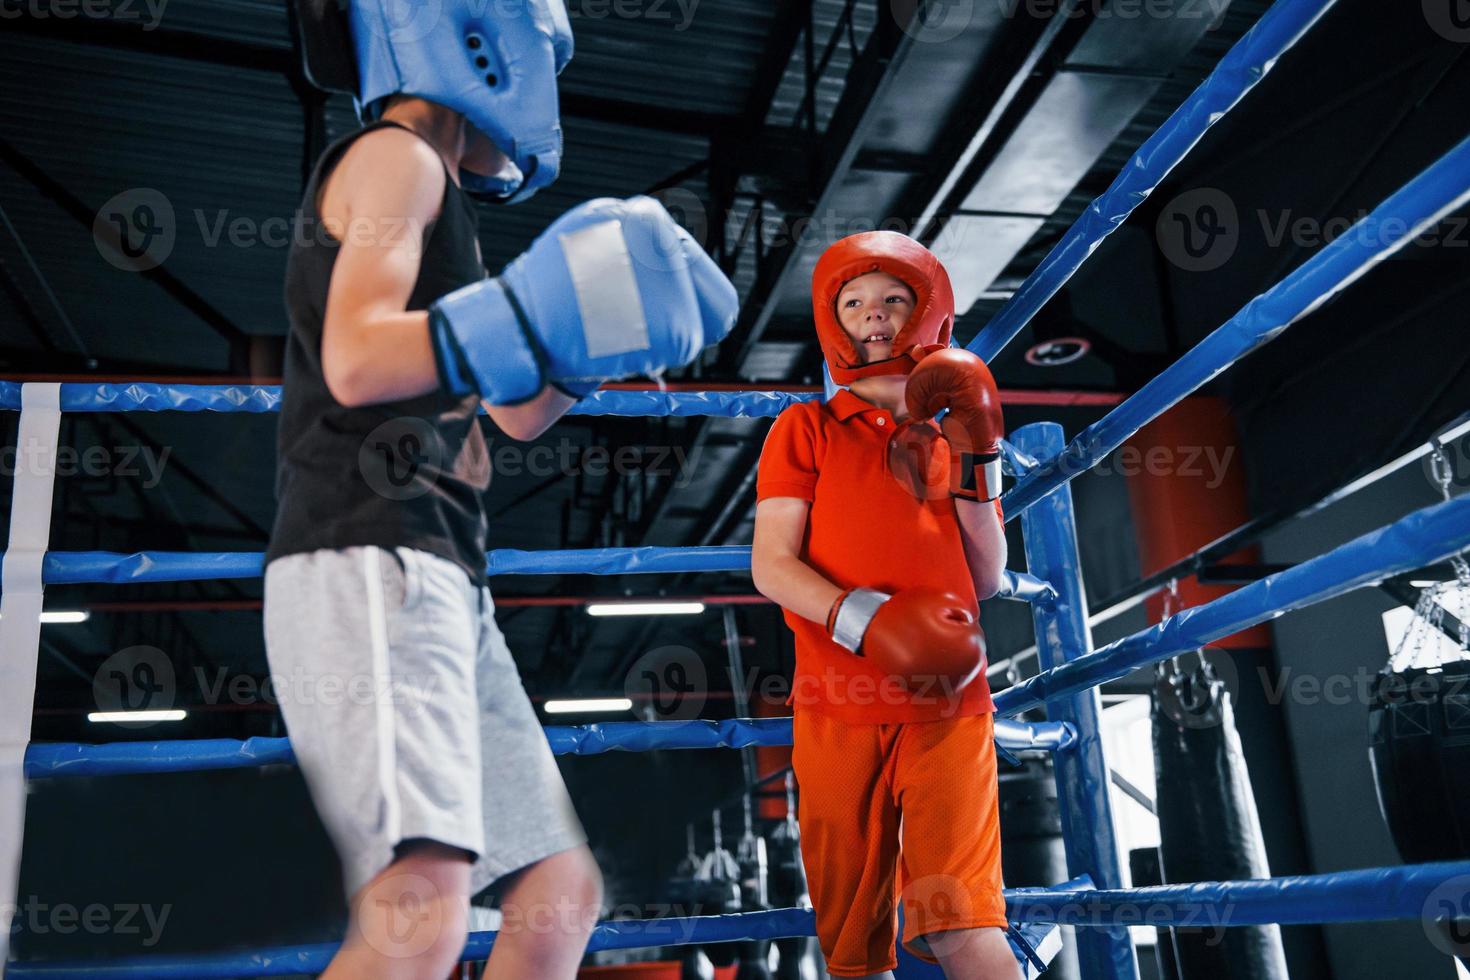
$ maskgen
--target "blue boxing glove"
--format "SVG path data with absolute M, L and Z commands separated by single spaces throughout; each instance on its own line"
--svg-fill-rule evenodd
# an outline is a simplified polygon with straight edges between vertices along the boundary
M 507 265 L 498 278 L 483 280 L 442 297 L 430 307 L 430 331 L 442 384 L 456 396 L 474 392 L 492 405 L 512 405 L 535 397 L 548 382 L 573 397 L 584 397 L 604 381 L 687 365 L 707 346 L 719 342 L 732 328 L 738 309 L 737 292 L 718 266 L 656 200 L 643 196 L 622 200 L 607 198 L 586 202 L 563 215 L 535 240 L 528 251 Z

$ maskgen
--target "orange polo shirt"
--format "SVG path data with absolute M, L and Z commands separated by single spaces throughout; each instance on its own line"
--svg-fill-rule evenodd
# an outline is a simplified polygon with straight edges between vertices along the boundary
M 953 500 L 947 494 L 933 500 L 919 499 L 886 471 L 887 442 L 896 425 L 890 413 L 842 389 L 828 403 L 798 403 L 782 411 L 767 435 L 759 465 L 756 499 L 795 497 L 811 503 L 800 558 L 839 588 L 866 587 L 892 594 L 905 587 L 926 586 L 942 588 L 959 595 L 978 616 L 978 607 Z M 863 658 L 857 657 L 830 640 L 824 624 L 806 620 L 787 610 L 783 616 L 795 635 L 796 666 L 790 705 L 814 710 L 852 724 L 884 724 L 972 716 L 994 710 L 984 673 L 959 692 L 938 687 L 911 692 Z

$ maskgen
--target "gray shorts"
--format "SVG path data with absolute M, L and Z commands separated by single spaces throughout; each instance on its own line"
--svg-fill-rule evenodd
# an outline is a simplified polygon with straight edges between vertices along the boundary
M 476 892 L 507 874 L 587 841 L 552 753 L 495 619 L 489 589 L 475 587 L 461 568 L 444 558 L 408 548 L 351 547 L 290 555 L 271 561 L 265 573 L 264 619 L 268 662 L 292 746 L 319 814 L 340 855 L 348 898 L 391 862 L 401 841 L 425 838 L 473 852 L 472 890 Z

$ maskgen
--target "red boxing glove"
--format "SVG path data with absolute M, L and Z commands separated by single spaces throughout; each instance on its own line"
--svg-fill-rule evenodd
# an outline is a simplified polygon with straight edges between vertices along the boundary
M 930 420 L 943 409 L 950 410 L 942 423 L 942 431 L 950 446 L 950 495 L 971 500 L 989 501 L 999 498 L 1001 491 L 1000 441 L 1005 432 L 996 381 L 982 359 L 962 348 L 945 348 L 926 354 L 909 374 L 905 389 L 905 398 L 912 421 L 916 423 Z
M 985 663 L 985 642 L 974 614 L 956 594 L 933 588 L 912 586 L 891 596 L 871 589 L 850 589 L 837 598 L 827 616 L 827 629 L 833 641 L 871 662 L 886 674 L 898 677 L 912 690 L 924 690 L 936 679 L 947 684 L 949 690 L 958 691 L 977 677 Z

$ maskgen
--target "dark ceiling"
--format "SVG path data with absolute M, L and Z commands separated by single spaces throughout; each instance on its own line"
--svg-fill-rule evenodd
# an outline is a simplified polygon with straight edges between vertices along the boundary
M 832 238 L 884 222 L 936 242 L 972 305 L 960 321 L 961 340 L 972 338 L 1122 165 L 1268 7 L 1258 0 L 1176 3 L 1207 18 L 1123 16 L 1137 4 L 1081 3 L 1078 16 L 1055 21 L 1051 4 L 975 4 L 968 20 L 905 30 L 893 17 L 907 5 L 867 0 L 707 0 L 696 4 L 572 5 L 578 55 L 562 77 L 566 155 L 562 180 L 524 206 L 482 210 L 482 245 L 492 268 L 516 254 L 556 215 L 585 197 L 656 192 L 727 267 L 743 295 L 736 333 L 679 379 L 693 383 L 810 384 L 820 379 L 806 292 L 813 255 Z M 279 296 L 287 248 L 267 232 L 293 212 L 313 152 L 355 123 L 346 100 L 319 101 L 301 86 L 282 0 L 171 0 L 155 24 L 144 5 L 118 2 L 107 17 L 56 18 L 37 4 L 0 1 L 0 379 L 105 377 L 267 381 L 278 375 L 285 322 Z M 1416 4 L 1342 0 L 1099 251 L 1042 319 L 1091 336 L 1094 353 L 1063 368 L 1028 365 L 1029 330 L 993 362 L 1002 388 L 1019 393 L 1128 392 L 1136 388 L 1322 244 L 1281 228 L 1298 219 L 1356 218 L 1464 137 L 1470 81 L 1467 41 L 1436 30 Z M 1303 504 L 1419 440 L 1470 405 L 1466 229 L 1447 221 L 1437 244 L 1410 247 L 1213 386 L 1234 403 L 1250 466 L 1252 503 L 1260 512 Z M 525 473 L 523 451 L 484 422 L 500 461 L 487 500 L 493 549 L 749 543 L 755 465 L 768 420 L 567 418 L 539 441 L 565 462 L 548 472 Z M 159 481 L 112 470 L 59 479 L 51 544 L 56 550 L 263 550 L 273 515 L 274 415 L 69 414 L 64 443 L 168 455 Z M 182 703 L 202 705 L 199 678 L 266 673 L 257 608 L 259 581 L 51 588 L 49 608 L 93 607 L 88 624 L 45 628 L 35 738 L 86 739 L 94 671 L 110 653 L 138 643 L 161 648 L 175 664 Z M 680 646 L 708 667 L 715 697 L 705 715 L 728 713 L 722 608 L 686 619 L 591 621 L 580 606 L 514 605 L 542 596 L 752 594 L 746 574 L 649 576 L 515 576 L 494 579 L 501 621 L 533 698 L 622 693 L 649 651 Z M 1122 480 L 1090 475 L 1076 481 L 1089 596 L 1100 602 L 1138 578 Z M 93 237 L 93 219 L 112 197 L 154 188 L 171 206 L 175 243 L 162 266 L 141 275 L 109 265 Z M 1171 262 L 1155 230 L 1169 201 L 1203 187 L 1224 193 L 1238 210 L 1238 246 L 1215 268 L 1196 271 Z M 790 673 L 789 641 L 772 606 L 732 606 L 744 662 L 764 673 Z M 196 711 L 181 738 L 278 732 L 268 705 Z M 992 603 L 985 613 L 994 653 L 1011 654 L 1033 642 L 1025 609 Z M 1074 433 L 1106 409 L 1051 405 L 1011 406 L 1007 427 L 1050 418 Z M 642 455 L 621 474 L 601 474 L 588 449 L 638 447 Z M 1134 613 L 1110 624 L 1116 632 L 1143 624 Z M 1024 564 L 1013 525 L 1012 568 Z M 15 415 L 0 418 L 13 445 Z

